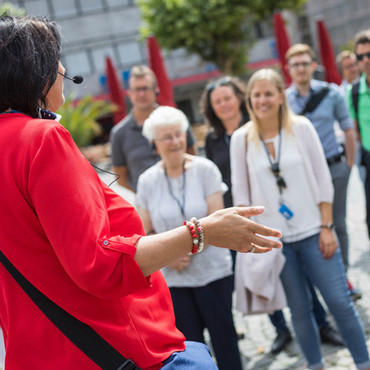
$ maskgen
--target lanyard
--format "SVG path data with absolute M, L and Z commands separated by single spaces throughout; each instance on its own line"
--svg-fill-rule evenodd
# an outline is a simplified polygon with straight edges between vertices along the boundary
M 281 127 L 281 122 L 279 125 L 279 135 L 278 152 L 276 156 L 276 158 L 277 158 L 275 163 L 272 162 L 271 157 L 266 144 L 264 140 L 263 139 L 262 134 L 259 135 L 265 149 L 269 163 L 270 163 L 271 169 L 276 179 L 277 187 L 278 185 L 280 195 L 282 194 L 282 190 L 287 187 L 286 186 L 285 180 L 283 178 L 280 174 L 280 170 L 279 163 L 280 165 L 281 147 L 282 138 Z
M 186 188 L 185 169 L 185 160 L 186 162 L 185 158 L 183 162 L 182 173 L 182 203 L 173 193 L 173 191 L 171 183 L 169 178 L 167 174 L 167 170 L 164 164 L 164 172 L 168 187 L 171 197 L 175 200 L 179 207 L 182 215 L 185 219 L 185 214 L 184 210 L 185 204 L 185 192 Z

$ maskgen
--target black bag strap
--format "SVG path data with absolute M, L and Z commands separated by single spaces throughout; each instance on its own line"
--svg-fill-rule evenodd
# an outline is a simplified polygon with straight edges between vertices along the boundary
M 83 352 L 103 370 L 141 370 L 132 361 L 124 357 L 88 325 L 80 321 L 59 306 L 47 297 L 25 278 L 0 250 L 0 261 L 20 286 L 38 307 L 61 332 L 69 339 Z
M 306 115 L 304 114 L 309 113 L 313 112 L 322 100 L 327 94 L 330 90 L 329 86 L 324 86 L 324 87 L 317 91 L 313 93 L 312 93 L 300 115 Z
M 359 97 L 360 81 L 358 81 L 352 85 L 352 92 L 351 90 L 352 96 L 352 101 L 355 114 L 355 115 L 357 122 L 359 121 L 358 116 L 358 109 Z

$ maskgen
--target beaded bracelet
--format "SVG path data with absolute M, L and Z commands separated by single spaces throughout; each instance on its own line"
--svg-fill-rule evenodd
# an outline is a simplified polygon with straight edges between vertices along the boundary
M 193 222 L 186 220 L 184 223 L 184 224 L 189 230 L 191 234 L 193 246 L 191 252 L 188 254 L 194 254 L 198 252 L 199 248 L 199 241 L 197 233 L 195 229 L 195 224 L 194 226 Z
M 194 217 L 189 220 L 195 225 L 198 233 L 199 239 L 199 245 L 197 250 L 196 253 L 201 253 L 204 248 L 204 230 L 202 226 L 200 224 L 198 220 Z

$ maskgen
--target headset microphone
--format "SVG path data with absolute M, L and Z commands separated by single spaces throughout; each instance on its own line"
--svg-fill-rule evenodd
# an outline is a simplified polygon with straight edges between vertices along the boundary
M 76 84 L 81 84 L 83 81 L 83 77 L 79 75 L 77 75 L 72 78 L 69 77 L 65 74 L 61 74 L 63 73 L 57 72 L 65 78 L 69 80 L 70 80 Z

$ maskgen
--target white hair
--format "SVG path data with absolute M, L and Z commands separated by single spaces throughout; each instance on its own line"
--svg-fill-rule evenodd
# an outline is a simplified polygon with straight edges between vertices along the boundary
M 144 124 L 142 134 L 150 141 L 154 140 L 155 130 L 157 127 L 164 126 L 181 125 L 181 130 L 185 133 L 189 127 L 189 123 L 184 113 L 180 110 L 173 107 L 167 106 L 160 106 L 154 110 L 145 121 Z

